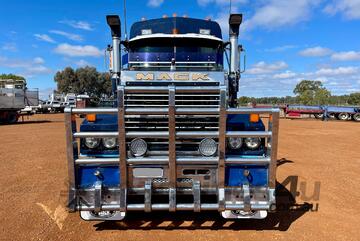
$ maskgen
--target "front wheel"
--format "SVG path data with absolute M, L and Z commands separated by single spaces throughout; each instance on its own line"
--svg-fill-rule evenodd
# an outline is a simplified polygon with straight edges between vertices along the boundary
M 338 119 L 344 121 L 348 120 L 349 116 L 349 114 L 347 113 L 342 113 L 338 114 Z
M 267 211 L 265 210 L 255 211 L 251 211 L 247 212 L 240 210 L 226 210 L 221 213 L 223 218 L 228 219 L 265 219 L 267 216 Z
M 120 221 L 124 219 L 125 217 L 125 212 L 115 211 L 102 211 L 98 212 L 92 211 L 80 211 L 80 216 L 83 220 L 90 221 L 97 221 L 95 220 L 102 221 Z
M 317 119 L 322 119 L 324 116 L 324 114 L 320 113 L 316 114 L 314 114 L 314 117 Z
M 353 120 L 358 121 L 356 122 L 360 122 L 360 113 L 357 113 L 353 115 Z

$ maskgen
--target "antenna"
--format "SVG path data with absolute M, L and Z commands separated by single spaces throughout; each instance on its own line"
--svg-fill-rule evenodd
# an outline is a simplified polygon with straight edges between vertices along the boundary
M 126 5 L 126 0 L 124 0 L 124 17 L 125 31 L 125 40 L 127 40 L 127 20 Z
M 232 12 L 232 0 L 229 0 L 229 14 L 233 13 Z

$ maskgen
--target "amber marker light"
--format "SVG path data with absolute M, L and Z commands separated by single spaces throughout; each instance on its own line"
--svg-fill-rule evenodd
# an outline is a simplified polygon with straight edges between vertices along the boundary
M 96 114 L 88 114 L 86 117 L 87 121 L 90 122 L 95 122 L 96 120 Z
M 259 122 L 260 118 L 259 114 L 250 114 L 250 122 L 254 122 L 253 123 L 255 122 Z

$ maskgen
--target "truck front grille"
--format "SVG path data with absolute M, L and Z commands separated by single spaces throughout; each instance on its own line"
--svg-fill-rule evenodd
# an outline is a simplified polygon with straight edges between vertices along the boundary
M 194 114 L 192 115 L 176 115 L 176 131 L 217 131 L 219 127 L 219 115 L 206 115 Z M 168 115 L 125 115 L 125 125 L 126 131 L 168 131 L 169 120 L 168 119 Z M 169 98 L 168 94 L 161 91 L 152 93 L 137 91 L 137 93 L 125 93 L 124 100 L 125 108 L 168 108 L 169 104 Z M 218 108 L 220 99 L 219 93 L 176 93 L 175 98 L 175 104 L 176 108 L 196 108 L 200 110 L 203 108 Z M 200 138 L 196 138 L 194 139 L 177 139 L 176 144 L 176 154 L 182 156 L 195 156 L 200 155 L 198 151 L 198 146 L 202 139 Z M 168 155 L 168 139 L 152 138 L 144 138 L 148 145 L 148 156 L 163 156 Z M 127 139 L 128 144 L 132 139 Z

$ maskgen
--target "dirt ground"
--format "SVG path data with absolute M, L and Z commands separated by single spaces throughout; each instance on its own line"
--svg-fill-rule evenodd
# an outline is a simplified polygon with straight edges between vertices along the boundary
M 77 213 L 69 213 L 64 209 L 67 172 L 65 154 L 65 137 L 63 115 L 35 115 L 24 123 L 0 126 L 0 197 L 0 240 L 154 240 L 264 240 L 268 239 L 283 240 L 360 240 L 360 194 L 359 190 L 360 178 L 360 123 L 331 121 L 325 122 L 314 120 L 281 120 L 278 169 L 277 177 L 279 198 L 278 203 L 278 212 L 270 214 L 266 220 L 246 221 L 229 221 L 221 219 L 218 213 L 206 212 L 195 215 L 191 213 L 180 213 L 176 214 L 160 213 L 145 214 L 141 213 L 128 213 L 127 221 L 115 223 L 82 221 Z

